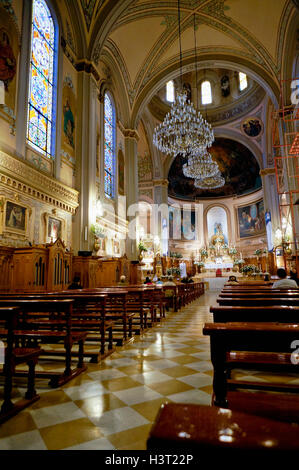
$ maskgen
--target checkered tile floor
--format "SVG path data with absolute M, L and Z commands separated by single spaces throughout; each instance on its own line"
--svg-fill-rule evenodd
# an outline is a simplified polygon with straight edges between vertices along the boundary
M 119 349 L 100 364 L 88 364 L 88 371 L 59 389 L 49 389 L 46 381 L 37 381 L 37 390 L 41 397 L 35 404 L 0 426 L 0 450 L 18 449 L 55 450 L 64 449 L 109 450 L 113 449 L 126 450 L 142 450 L 146 448 L 146 440 L 153 422 L 162 403 L 169 401 L 210 405 L 211 401 L 213 368 L 210 361 L 209 338 L 202 336 L 202 328 L 204 323 L 212 320 L 208 307 L 216 302 L 217 292 L 205 295 L 177 313 L 169 312 L 165 321 L 140 337 L 136 337 L 133 343 Z M 247 372 L 238 371 L 243 377 L 264 380 L 275 380 L 274 376 L 266 377 L 253 371 Z M 16 382 L 15 387 L 15 399 L 25 391 Z M 294 381 L 296 377 L 289 378 Z

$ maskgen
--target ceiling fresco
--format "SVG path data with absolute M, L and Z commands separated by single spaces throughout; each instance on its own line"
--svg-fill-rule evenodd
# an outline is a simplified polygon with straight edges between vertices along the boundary
M 169 185 L 169 196 L 181 199 L 189 200 L 193 200 L 197 198 L 210 198 L 238 195 L 243 195 L 254 191 L 260 189 L 262 185 L 261 178 L 259 174 L 260 170 L 259 164 L 251 151 L 241 143 L 225 138 L 216 138 L 214 143 L 210 150 L 213 160 L 217 161 L 220 170 L 226 182 L 224 187 L 211 190 L 202 190 L 195 188 L 193 180 L 183 175 L 182 166 L 187 160 L 179 155 L 175 158 L 172 164 L 168 175 Z

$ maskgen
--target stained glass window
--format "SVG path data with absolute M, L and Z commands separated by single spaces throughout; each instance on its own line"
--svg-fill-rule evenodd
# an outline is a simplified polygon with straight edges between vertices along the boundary
M 166 100 L 169 102 L 174 102 L 175 100 L 175 96 L 174 83 L 172 80 L 166 83 Z
M 104 181 L 105 195 L 110 198 L 114 198 L 115 188 L 115 163 L 116 159 L 115 148 L 115 107 L 113 102 L 111 98 L 108 93 L 105 93 L 104 104 Z
M 247 77 L 247 75 L 241 72 L 239 72 L 239 83 L 240 91 L 242 91 L 247 88 L 248 84 Z
M 212 96 L 211 85 L 209 81 L 203 81 L 201 85 L 201 96 L 202 104 L 204 105 L 212 103 Z
M 54 112 L 55 95 L 55 61 L 56 55 L 55 42 L 57 31 L 54 22 L 47 4 L 45 0 L 33 0 L 32 23 L 31 48 L 29 91 L 27 130 L 27 141 L 35 148 L 50 158 L 54 153 L 54 127 L 55 121 Z

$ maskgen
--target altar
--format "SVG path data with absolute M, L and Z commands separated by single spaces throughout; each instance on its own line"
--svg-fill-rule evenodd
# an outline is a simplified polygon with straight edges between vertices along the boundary
M 206 270 L 227 269 L 232 269 L 233 267 L 233 262 L 206 262 L 204 266 Z

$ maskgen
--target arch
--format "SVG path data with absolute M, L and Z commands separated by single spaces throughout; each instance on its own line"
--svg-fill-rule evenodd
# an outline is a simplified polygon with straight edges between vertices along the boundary
M 276 108 L 278 107 L 279 89 L 278 81 L 258 64 L 254 64 L 245 57 L 237 57 L 231 54 L 225 55 L 217 53 L 210 53 L 205 55 L 201 63 L 197 64 L 198 70 L 204 69 L 223 68 L 245 73 L 254 80 L 267 92 Z M 180 73 L 180 63 L 176 60 L 159 73 L 150 79 L 142 89 L 136 99 L 132 110 L 131 123 L 131 127 L 134 129 L 145 107 L 150 100 L 165 84 L 165 82 L 176 78 Z M 183 59 L 182 74 L 195 70 L 195 67 L 194 56 Z
M 207 245 L 209 244 L 208 227 L 208 219 L 207 221 L 208 214 L 210 210 L 216 207 L 218 207 L 224 210 L 226 215 L 227 225 L 228 243 L 229 243 L 232 233 L 232 228 L 231 213 L 229 208 L 224 204 L 220 202 L 216 201 L 212 203 L 205 207 L 203 215 L 204 223 L 204 232 L 205 244 Z
M 116 175 L 116 113 L 114 101 L 113 97 L 110 91 L 107 90 L 104 95 L 104 188 L 105 196 L 111 199 L 114 199 L 116 191 L 116 183 L 115 179 Z
M 242 134 L 238 130 L 231 128 L 220 127 L 216 127 L 214 130 L 215 139 L 217 137 L 229 138 L 238 142 L 242 144 L 250 150 L 255 157 L 260 167 L 260 169 L 264 169 L 263 154 L 261 149 L 257 146 L 255 142 L 251 140 Z M 164 177 L 168 179 L 168 175 L 172 162 L 174 161 L 175 157 L 168 155 L 165 160 L 163 168 L 164 170 Z
M 101 56 L 101 60 L 107 67 L 107 68 L 111 73 L 111 77 L 107 77 L 102 83 L 100 87 L 100 95 L 104 97 L 104 93 L 107 89 L 111 89 L 114 95 L 117 99 L 115 102 L 117 110 L 117 117 L 121 120 L 124 127 L 126 128 L 130 128 L 130 106 L 128 92 L 124 75 L 119 63 L 117 62 L 116 58 L 112 53 L 112 52 L 109 48 L 105 47 Z
M 56 16 L 54 16 L 47 0 L 33 0 L 32 16 L 31 21 L 31 32 L 29 90 L 28 94 L 27 135 L 26 140 L 32 147 L 48 157 L 52 157 L 55 155 L 56 135 L 56 114 L 57 92 L 58 67 L 59 28 Z
M 111 32 L 119 16 L 128 9 L 132 2 L 131 0 L 123 0 L 120 2 L 117 0 L 109 0 L 106 4 L 101 10 L 95 22 L 90 35 L 89 47 L 87 53 L 87 58 L 91 58 L 96 64 L 99 59 L 105 41 Z

